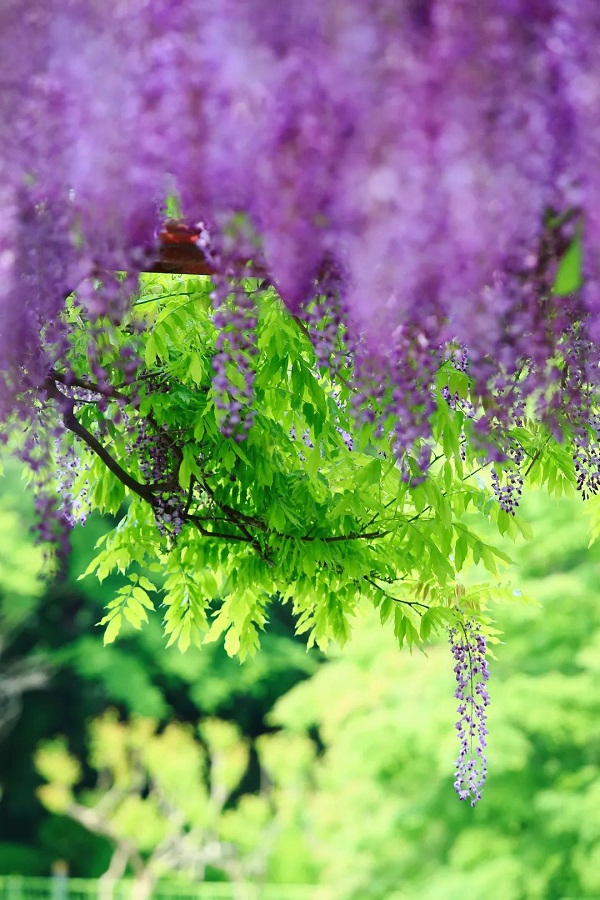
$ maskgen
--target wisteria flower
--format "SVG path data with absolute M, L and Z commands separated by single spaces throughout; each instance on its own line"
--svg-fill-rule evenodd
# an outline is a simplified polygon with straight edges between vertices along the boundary
M 456 723 L 456 729 L 460 744 L 460 751 L 456 766 L 454 787 L 461 800 L 470 799 L 472 807 L 481 797 L 487 774 L 487 717 L 486 710 L 490 702 L 487 685 L 489 675 L 486 657 L 486 640 L 478 623 L 470 617 L 449 630 L 449 639 L 455 663 L 454 669 L 457 685 L 454 695 L 459 702 L 457 710 L 460 717 Z

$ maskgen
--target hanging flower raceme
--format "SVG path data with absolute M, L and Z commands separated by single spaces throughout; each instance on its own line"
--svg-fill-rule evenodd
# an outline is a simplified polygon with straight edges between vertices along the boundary
M 449 630 L 449 640 L 455 663 L 454 671 L 457 684 L 455 696 L 459 701 L 458 709 L 459 719 L 455 725 L 460 744 L 460 751 L 456 766 L 454 787 L 461 800 L 470 799 L 472 807 L 480 799 L 487 775 L 486 738 L 488 732 L 486 725 L 487 710 L 490 700 L 486 685 L 489 676 L 486 658 L 486 640 L 478 623 L 473 619 L 467 619 Z

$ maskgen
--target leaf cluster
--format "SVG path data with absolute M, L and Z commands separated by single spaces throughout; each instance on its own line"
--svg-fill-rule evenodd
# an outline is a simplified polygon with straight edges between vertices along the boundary
M 54 371 L 49 394 L 81 463 L 72 490 L 84 507 L 120 515 L 116 528 L 99 542 L 98 552 L 85 574 L 104 579 L 112 572 L 128 573 L 129 582 L 107 605 L 105 640 L 114 641 L 124 622 L 139 629 L 155 606 L 160 603 L 167 640 L 183 649 L 224 637 L 227 651 L 242 658 L 256 650 L 273 602 L 290 603 L 300 632 L 320 648 L 349 639 L 353 615 L 363 603 L 378 607 L 382 623 L 389 620 L 400 645 L 420 646 L 463 611 L 483 614 L 490 599 L 510 593 L 497 570 L 509 559 L 495 544 L 493 534 L 526 535 L 527 525 L 501 511 L 490 490 L 468 407 L 476 403 L 469 376 L 447 360 L 439 369 L 432 389 L 435 401 L 426 474 L 410 455 L 399 461 L 384 403 L 357 417 L 350 359 L 341 345 L 338 366 L 324 369 L 315 358 L 309 325 L 286 312 L 272 287 L 251 278 L 242 285 L 256 306 L 255 356 L 247 354 L 246 366 L 254 372 L 254 422 L 244 440 L 223 436 L 221 426 L 230 397 L 214 390 L 213 365 L 219 335 L 211 305 L 212 284 L 208 277 L 146 276 L 130 313 L 119 325 L 87 322 L 74 297 L 70 305 L 71 343 L 68 361 L 69 375 Z M 557 492 L 571 489 L 574 479 L 569 454 L 539 425 L 525 417 L 507 438 L 522 448 L 531 478 Z M 460 575 L 468 564 L 481 565 L 489 574 L 486 589 L 465 587 Z M 153 444 L 162 446 L 160 476 L 147 480 Z M 244 386 L 244 372 L 231 362 L 226 374 L 233 391 Z M 124 378 L 124 359 L 138 359 L 135 377 Z M 94 383 L 92 372 L 101 366 L 103 384 Z M 448 393 L 460 402 L 448 403 Z

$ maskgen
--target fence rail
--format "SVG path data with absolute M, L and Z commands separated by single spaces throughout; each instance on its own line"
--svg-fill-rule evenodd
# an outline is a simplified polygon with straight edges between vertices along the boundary
M 60 877 L 49 878 L 17 876 L 0 876 L 0 900 L 135 900 L 136 894 L 133 880 L 105 881 L 98 879 L 83 879 Z M 327 888 L 312 886 L 236 884 L 203 882 L 196 884 L 185 885 L 166 883 L 159 883 L 152 892 L 152 900 L 334 900 L 333 894 Z

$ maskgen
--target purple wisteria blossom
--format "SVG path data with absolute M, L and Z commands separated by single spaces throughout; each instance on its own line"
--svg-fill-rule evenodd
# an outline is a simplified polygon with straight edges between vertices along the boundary
M 290 10 L 278 0 L 222 0 L 118 4 L 118 10 L 89 1 L 32 0 L 27 6 L 8 0 L 0 13 L 0 178 L 3 215 L 0 231 L 0 360 L 10 369 L 9 394 L 18 378 L 35 382 L 46 365 L 39 342 L 39 322 L 57 318 L 67 291 L 99 272 L 140 271 L 155 239 L 158 210 L 169 184 L 176 183 L 186 218 L 206 222 L 218 246 L 231 234 L 231 220 L 243 217 L 259 243 L 251 248 L 292 311 L 311 301 L 324 272 L 340 272 L 346 330 L 352 338 L 365 333 L 369 352 L 397 388 L 392 402 L 401 423 L 398 440 L 403 446 L 426 431 L 430 361 L 433 351 L 455 337 L 469 349 L 472 374 L 482 393 L 498 366 L 511 372 L 525 354 L 536 370 L 529 391 L 551 376 L 544 366 L 574 315 L 588 317 L 593 342 L 600 336 L 600 135 L 597 88 L 600 81 L 600 13 L 594 0 L 492 0 L 483 7 L 477 0 L 369 3 L 364 0 L 307 0 Z M 575 306 L 547 296 L 558 258 L 579 224 L 583 221 L 585 291 Z M 115 315 L 124 301 L 122 287 L 107 281 L 102 297 L 89 295 L 95 312 L 103 302 Z
M 449 639 L 455 663 L 454 670 L 457 684 L 455 696 L 459 703 L 457 711 L 460 717 L 455 725 L 460 743 L 460 751 L 456 766 L 454 787 L 461 800 L 470 799 L 472 807 L 481 797 L 487 774 L 487 762 L 486 751 L 487 743 L 486 710 L 490 702 L 487 685 L 489 675 L 486 658 L 486 640 L 481 631 L 480 625 L 473 619 L 467 619 L 449 630 Z
M 215 359 L 215 392 L 224 402 L 224 432 L 241 439 L 252 423 L 252 308 L 239 285 L 249 261 L 270 281 L 292 313 L 300 315 L 321 299 L 328 323 L 314 330 L 318 362 L 335 366 L 340 334 L 352 349 L 358 415 L 375 416 L 372 402 L 385 398 L 385 415 L 399 458 L 413 454 L 431 439 L 432 386 L 449 344 L 460 349 L 454 365 L 469 374 L 472 400 L 491 412 L 477 419 L 482 445 L 516 424 L 518 416 L 506 387 L 518 382 L 519 395 L 556 434 L 590 433 L 589 417 L 600 387 L 600 8 L 595 0 L 378 0 L 307 0 L 292 7 L 277 0 L 159 0 L 149 3 L 40 0 L 4 0 L 0 19 L 0 425 L 16 414 L 25 427 L 39 408 L 40 386 L 60 354 L 64 298 L 75 288 L 90 317 L 122 317 L 139 274 L 153 257 L 165 194 L 175 185 L 186 222 L 203 224 L 197 242 L 217 270 L 216 300 L 223 331 Z M 571 291 L 553 292 L 557 269 L 577 242 L 582 263 Z M 518 477 L 503 501 L 507 509 L 518 492 Z

